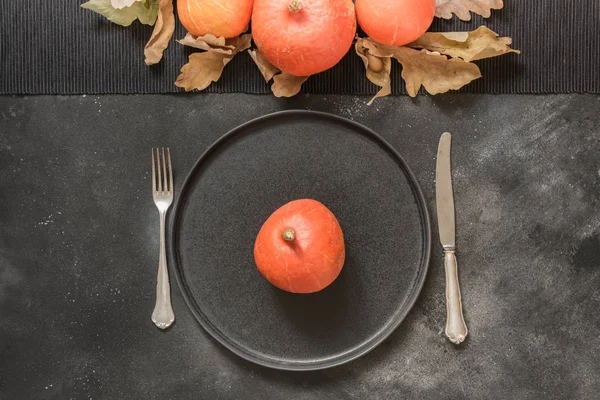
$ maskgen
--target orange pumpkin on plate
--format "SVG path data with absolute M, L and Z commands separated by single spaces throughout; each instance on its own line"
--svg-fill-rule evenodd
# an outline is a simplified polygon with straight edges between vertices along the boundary
M 343 233 L 336 216 L 325 205 L 315 200 L 303 199 L 290 202 L 278 209 L 266 220 L 255 241 L 254 256 L 258 269 L 267 280 L 280 289 L 294 293 L 312 293 L 320 291 L 331 284 L 341 272 L 345 258 L 345 249 Z

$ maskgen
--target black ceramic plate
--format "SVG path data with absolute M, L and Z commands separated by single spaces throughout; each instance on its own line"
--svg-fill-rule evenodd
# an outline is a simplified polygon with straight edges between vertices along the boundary
M 354 122 L 327 114 L 305 111 L 288 111 L 265 116 L 242 125 L 222 137 L 202 155 L 187 178 L 174 208 L 169 236 L 172 264 L 179 284 L 188 305 L 199 322 L 216 340 L 241 357 L 268 367 L 291 370 L 314 370 L 338 365 L 363 355 L 379 344 L 399 325 L 415 302 L 425 279 L 429 259 L 431 234 L 427 210 L 421 191 L 413 175 L 399 154 L 374 132 Z M 346 247 L 346 261 L 339 278 L 320 293 L 305 295 L 291 294 L 275 288 L 262 277 L 254 264 L 253 247 L 257 233 L 270 214 L 290 200 L 310 197 L 324 203 L 337 217 L 344 232 Z

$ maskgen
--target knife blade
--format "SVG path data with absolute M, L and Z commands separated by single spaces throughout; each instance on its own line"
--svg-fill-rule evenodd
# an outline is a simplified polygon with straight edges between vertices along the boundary
M 463 316 L 462 303 L 455 252 L 456 247 L 455 238 L 455 216 L 454 199 L 451 174 L 451 142 L 452 138 L 450 133 L 446 132 L 440 138 L 437 157 L 436 174 L 436 199 L 438 223 L 440 239 L 444 252 L 444 264 L 446 279 L 446 302 L 447 316 L 445 332 L 449 341 L 457 345 L 463 342 L 468 334 L 468 330 Z
M 453 192 L 451 174 L 451 134 L 447 132 L 441 136 L 438 149 L 436 173 L 436 194 L 437 212 L 440 240 L 444 249 L 455 249 L 455 214 Z

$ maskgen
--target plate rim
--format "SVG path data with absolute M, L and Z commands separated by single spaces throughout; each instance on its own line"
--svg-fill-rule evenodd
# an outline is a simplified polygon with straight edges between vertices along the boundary
M 246 360 L 259 365 L 279 370 L 296 371 L 312 371 L 330 368 L 350 362 L 363 356 L 378 346 L 390 336 L 402 323 L 413 308 L 421 293 L 428 274 L 431 254 L 432 236 L 430 217 L 426 201 L 417 178 L 404 159 L 394 147 L 375 131 L 360 123 L 334 114 L 318 111 L 296 109 L 273 112 L 247 121 L 233 128 L 219 138 L 208 147 L 196 161 L 186 176 L 174 202 L 167 229 L 168 257 L 171 267 L 169 272 L 174 274 L 183 298 L 197 323 L 215 340 L 231 352 Z M 338 124 L 350 125 L 354 129 L 365 133 L 377 142 L 383 149 L 394 157 L 404 171 L 417 203 L 422 220 L 423 234 L 422 264 L 419 269 L 421 274 L 406 304 L 405 311 L 397 315 L 387 328 L 358 345 L 348 352 L 341 352 L 331 358 L 318 360 L 314 362 L 301 363 L 295 362 L 290 363 L 278 362 L 268 357 L 260 358 L 257 353 L 245 351 L 233 342 L 195 308 L 199 308 L 188 288 L 180 265 L 177 247 L 178 235 L 176 231 L 186 190 L 201 164 L 223 143 L 238 133 L 255 124 L 262 123 L 271 119 L 297 115 L 304 116 L 308 115 L 319 118 L 329 119 Z

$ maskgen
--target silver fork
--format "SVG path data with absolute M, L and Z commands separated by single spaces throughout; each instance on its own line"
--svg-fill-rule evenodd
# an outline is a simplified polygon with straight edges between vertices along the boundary
M 167 147 L 167 157 L 165 157 L 165 149 L 162 147 L 162 158 L 160 149 L 152 149 L 152 181 L 153 199 L 159 211 L 160 219 L 160 245 L 155 307 L 152 315 L 152 319 L 156 326 L 161 329 L 166 329 L 173 323 L 175 318 L 171 303 L 169 277 L 167 265 L 165 246 L 165 234 L 166 214 L 173 201 L 173 177 L 170 151 Z

